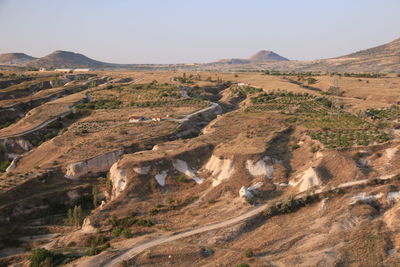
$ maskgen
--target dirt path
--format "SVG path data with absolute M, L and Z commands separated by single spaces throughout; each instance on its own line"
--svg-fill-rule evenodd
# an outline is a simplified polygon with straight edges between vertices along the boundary
M 232 218 L 226 220 L 221 222 L 207 225 L 191 230 L 180 233 L 170 236 L 163 236 L 153 240 L 148 241 L 144 243 L 139 244 L 133 247 L 117 257 L 106 262 L 99 266 L 111 267 L 119 265 L 116 265 L 124 260 L 128 260 L 133 257 L 145 250 L 152 247 L 160 245 L 164 243 L 169 242 L 188 237 L 194 235 L 221 228 L 230 226 L 243 221 L 261 213 L 267 208 L 269 204 L 264 204 L 249 211 L 239 216 Z
M 99 264 L 99 266 L 109 267 L 118 266 L 117 264 L 125 260 L 128 260 L 132 258 L 145 250 L 162 244 L 191 236 L 213 230 L 219 229 L 225 227 L 231 226 L 237 223 L 241 222 L 254 216 L 262 213 L 270 204 L 266 203 L 236 217 L 225 220 L 221 222 L 211 224 L 200 227 L 196 229 L 186 231 L 169 236 L 162 236 L 155 239 L 138 244 L 134 246 L 120 255 L 116 257 L 105 262 Z M 369 180 L 360 180 L 351 182 L 343 183 L 332 189 L 339 188 L 347 188 L 359 185 L 366 184 Z M 395 175 L 389 175 L 391 176 L 377 178 L 381 180 L 386 180 L 390 179 Z M 323 188 L 317 191 L 311 195 L 317 195 L 325 191 Z M 296 198 L 301 198 L 304 194 L 304 192 L 299 194 Z
M 89 93 L 85 93 L 83 96 L 82 93 L 70 95 L 69 96 L 55 100 L 56 101 L 51 101 L 41 106 L 46 108 L 46 104 L 48 105 L 57 103 L 60 110 L 64 109 L 65 111 L 58 114 L 51 116 L 47 117 L 51 117 L 41 122 L 38 119 L 35 123 L 24 124 L 24 119 L 28 118 L 26 117 L 22 119 L 16 123 L 9 126 L 9 127 L 5 128 L 0 131 L 0 139 L 4 139 L 8 138 L 19 137 L 27 134 L 32 133 L 41 129 L 60 118 L 67 116 L 71 111 L 74 106 L 81 103 L 84 99 L 88 99 L 90 101 L 91 97 Z M 62 103 L 58 103 L 58 102 L 71 98 L 70 102 Z M 32 114 L 31 117 L 37 117 L 39 114 Z M 32 110 L 36 110 L 41 107 L 39 107 Z M 78 94 L 82 95 L 78 97 Z M 44 116 L 41 113 L 40 116 Z M 11 132 L 17 132 L 15 133 L 9 133 Z
M 62 118 L 69 114 L 70 112 L 71 111 L 66 111 L 68 112 L 65 112 L 56 116 L 56 117 L 49 119 L 43 122 L 31 129 L 14 134 L 6 136 L 0 136 L 0 139 L 10 138 L 22 136 L 36 131 L 41 129 L 60 118 Z
M 177 122 L 182 123 L 189 120 L 192 117 L 201 113 L 212 109 L 215 108 L 219 107 L 219 104 L 214 102 L 213 101 L 210 105 L 202 109 L 191 113 L 184 116 L 185 117 L 180 119 L 168 118 L 164 120 L 169 121 L 173 121 Z

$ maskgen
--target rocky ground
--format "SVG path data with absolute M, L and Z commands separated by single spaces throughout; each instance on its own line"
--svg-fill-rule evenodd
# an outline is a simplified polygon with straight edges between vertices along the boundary
M 63 93 L 56 99 L 46 99 L 20 111 L 18 118 L 10 116 L 0 134 L 1 189 L 0 198 L 0 264 L 29 265 L 29 254 L 45 253 L 44 259 L 49 265 L 88 266 L 209 266 L 264 266 L 396 266 L 400 264 L 399 252 L 398 217 L 400 194 L 398 164 L 400 160 L 400 143 L 397 136 L 398 116 L 397 98 L 389 96 L 400 90 L 397 77 L 360 78 L 352 77 L 266 75 L 259 73 L 143 73 L 98 73 L 90 77 L 57 77 L 65 82 L 57 90 Z M 36 91 L 30 91 L 36 77 L 27 84 L 24 80 L 0 90 L 26 92 L 12 99 L 15 106 L 25 102 L 26 97 L 36 99 Z M 77 91 L 64 92 L 70 86 L 79 87 Z M 5 114 L 12 113 L 8 106 L 1 106 Z

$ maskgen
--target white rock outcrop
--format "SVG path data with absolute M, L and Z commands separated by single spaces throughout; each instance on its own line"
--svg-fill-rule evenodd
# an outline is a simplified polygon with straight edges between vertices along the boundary
M 15 142 L 23 149 L 26 151 L 27 151 L 31 150 L 33 146 L 32 145 L 28 140 L 22 139 L 17 139 Z
M 389 161 L 393 158 L 398 151 L 398 148 L 396 147 L 394 148 L 388 148 L 385 150 L 386 154 L 387 157 Z
M 94 174 L 108 171 L 114 163 L 118 161 L 118 159 L 123 155 L 123 150 L 119 150 L 97 156 L 93 158 L 71 164 L 67 167 L 65 177 L 71 179 L 77 179 L 85 176 L 90 174 Z
M 82 233 L 86 233 L 87 234 L 92 233 L 96 233 L 96 228 L 92 226 L 90 221 L 89 217 L 86 217 L 83 222 L 81 230 Z
M 263 182 L 259 182 L 247 188 L 243 186 L 241 188 L 239 191 L 239 196 L 241 197 L 248 198 L 252 198 L 254 196 L 254 192 L 255 192 L 260 188 L 263 186 Z
M 167 171 L 165 170 L 161 172 L 156 175 L 155 176 L 156 181 L 157 181 L 160 186 L 165 186 L 165 183 L 167 175 Z
M 323 184 L 317 173 L 314 167 L 311 167 L 308 169 L 301 175 L 299 180 L 295 182 L 291 181 L 289 183 L 290 186 L 295 186 L 300 185 L 299 188 L 299 192 L 303 192 L 310 189 L 315 186 L 319 186 Z
M 242 186 L 240 190 L 239 191 L 239 196 L 245 198 L 252 198 L 253 196 L 253 194 L 247 189 L 245 188 L 247 187 Z
M 185 161 L 178 159 L 173 162 L 173 164 L 174 168 L 178 171 L 182 173 L 188 177 L 192 179 L 197 183 L 199 184 L 203 183 L 203 179 L 202 179 L 196 175 L 196 172 L 191 168 L 188 165 Z
M 249 172 L 252 176 L 258 176 L 262 175 L 267 178 L 269 178 L 272 176 L 274 169 L 272 165 L 268 165 L 267 166 L 266 161 L 269 160 L 269 157 L 264 157 L 264 158 L 256 162 L 251 160 L 247 160 L 246 163 L 246 167 Z
M 15 157 L 12 161 L 10 165 L 9 165 L 5 171 L 7 172 L 5 173 L 9 173 L 17 167 L 17 164 L 21 157 L 21 155 L 20 157 L 19 155 Z
M 370 203 L 379 199 L 383 197 L 383 193 L 381 193 L 374 195 L 368 195 L 364 192 L 362 193 L 361 193 L 352 197 L 351 196 L 351 200 L 350 204 L 353 205 L 357 203 L 357 202 Z
M 112 183 L 113 187 L 112 192 L 112 199 L 118 196 L 126 187 L 127 183 L 126 170 L 118 168 L 118 163 L 114 163 L 110 170 L 110 179 Z
M 213 181 L 212 185 L 215 186 L 219 185 L 222 181 L 229 179 L 234 172 L 234 161 L 230 159 L 221 159 L 213 155 L 211 157 L 205 166 L 205 169 L 211 172 L 212 172 L 212 176 L 215 178 Z
M 141 167 L 134 167 L 133 169 L 137 174 L 146 175 L 150 172 L 151 166 L 143 166 Z
M 389 192 L 387 196 L 387 200 L 391 203 L 395 203 L 399 201 L 400 201 L 400 191 L 396 191 L 394 192 Z

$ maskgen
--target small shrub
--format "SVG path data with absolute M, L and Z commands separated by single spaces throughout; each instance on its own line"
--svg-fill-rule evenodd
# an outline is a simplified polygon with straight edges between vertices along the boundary
M 290 117 L 292 118 L 288 118 L 286 121 L 289 123 L 296 123 L 298 120 L 298 118 L 294 117 Z
M 122 234 L 123 228 L 118 227 L 114 227 L 112 230 L 112 233 L 114 237 L 118 237 Z
M 245 263 L 241 263 L 239 264 L 238 264 L 234 267 L 250 267 L 250 265 Z
M 177 179 L 178 184 L 179 183 L 183 183 L 187 182 L 187 181 L 186 177 L 182 175 L 183 176 L 179 176 Z
M 250 257 L 249 258 L 254 256 L 254 254 L 253 250 L 249 248 L 250 249 L 247 249 L 245 253 L 246 257 Z
M 197 196 L 191 196 L 189 197 L 185 200 L 185 204 L 189 204 L 194 202 L 200 198 Z
M 73 242 L 69 242 L 67 246 L 70 247 L 75 247 L 76 246 L 76 242 L 72 241 Z
M 292 145 L 291 149 L 292 147 L 292 150 L 295 150 L 301 147 L 297 144 L 293 144 L 295 145 Z
M 46 261 L 46 264 L 50 263 L 54 260 L 54 256 L 55 256 L 52 252 L 43 248 L 39 248 L 32 250 L 30 257 L 29 255 L 30 265 L 32 267 L 39 267 L 43 266 Z
M 311 77 L 307 79 L 307 83 L 310 84 L 315 84 L 317 81 L 317 79 Z
M 154 225 L 154 223 L 150 220 L 146 219 L 142 219 L 140 218 L 138 219 L 137 219 L 135 223 L 137 224 L 135 225 L 141 226 L 145 226 L 150 227 Z
M 252 205 L 256 203 L 254 201 L 252 198 L 246 197 L 245 200 L 248 204 Z
M 101 249 L 95 246 L 91 246 L 88 251 L 88 253 L 87 251 L 88 256 L 93 256 L 99 254 L 101 251 Z
M 125 229 L 120 233 L 126 238 L 131 238 L 133 236 L 130 229 Z
M 202 247 L 201 249 L 201 253 L 203 257 L 207 257 L 211 256 L 215 253 L 213 249 L 208 247 Z
M 10 164 L 12 162 L 8 161 L 3 161 L 5 162 L 0 162 L 0 173 L 5 172 L 5 171 Z

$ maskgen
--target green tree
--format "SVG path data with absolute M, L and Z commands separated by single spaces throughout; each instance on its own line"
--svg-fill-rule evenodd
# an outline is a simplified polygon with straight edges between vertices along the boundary
M 93 204 L 94 208 L 96 208 L 98 204 L 98 190 L 96 184 L 94 187 L 93 185 L 92 192 L 93 200 Z
M 73 220 L 74 224 L 73 225 L 77 227 L 82 225 L 84 218 L 83 210 L 82 210 L 81 206 L 76 206 L 74 207 L 73 216 Z
M 81 207 L 82 206 L 74 206 L 74 208 L 70 208 L 68 211 L 68 216 L 66 220 L 66 224 L 69 225 L 77 227 L 79 227 L 82 225 L 84 218 L 84 213 Z

